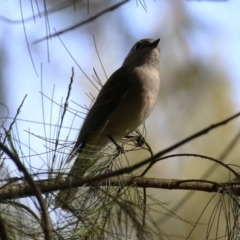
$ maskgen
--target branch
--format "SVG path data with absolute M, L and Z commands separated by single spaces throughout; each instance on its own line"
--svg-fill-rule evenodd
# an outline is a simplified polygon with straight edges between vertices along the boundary
M 224 183 L 219 183 L 211 181 L 191 179 L 192 180 L 166 179 L 150 178 L 142 177 L 123 176 L 119 177 L 111 177 L 108 181 L 104 180 L 96 182 L 92 181 L 85 186 L 93 186 L 93 185 L 98 187 L 103 186 L 112 186 L 131 187 L 152 188 L 174 190 L 172 189 L 181 190 L 191 190 L 209 192 L 226 192 L 226 189 L 231 189 L 232 192 L 236 192 L 239 194 L 240 190 L 240 186 L 238 182 Z M 23 198 L 33 196 L 35 196 L 35 192 L 33 188 L 26 181 L 25 183 L 17 184 L 6 187 L 0 190 L 0 197 L 1 201 L 19 198 Z M 82 180 L 74 180 L 69 185 L 69 181 L 66 177 L 61 179 L 58 179 L 35 181 L 35 183 L 41 191 L 43 193 L 51 193 L 51 192 L 65 189 L 69 189 L 69 187 L 82 187 Z
M 71 182 L 71 187 L 78 187 L 84 185 L 82 184 L 87 184 L 104 180 L 104 179 L 109 178 L 114 179 L 113 177 L 121 175 L 126 173 L 130 173 L 139 168 L 147 164 L 151 166 L 161 159 L 158 159 L 167 153 L 188 142 L 207 133 L 211 130 L 225 124 L 239 116 L 240 116 L 240 113 L 238 113 L 218 123 L 214 124 L 179 142 L 149 158 L 143 161 L 132 166 L 123 168 L 115 171 L 99 175 L 92 178 L 82 178 L 75 181 Z M 62 179 L 60 183 L 59 180 L 57 185 L 55 180 L 48 180 L 46 186 L 46 182 L 42 181 L 36 183 L 42 191 L 44 193 L 55 191 L 63 189 L 69 189 L 69 183 L 66 183 L 66 180 Z M 17 186 L 21 186 L 26 190 L 22 191 L 20 188 L 16 188 L 17 184 L 10 187 L 16 189 L 7 194 L 12 195 L 4 199 L 22 198 L 21 197 L 33 196 L 32 189 L 27 185 L 29 184 L 25 183 Z M 228 166 L 216 160 L 213 160 L 226 168 L 234 174 L 236 178 L 239 178 L 238 174 L 234 171 Z M 7 196 L 2 193 L 8 188 L 3 188 L 5 189 L 0 190 L 0 200 L 4 200 L 2 197 Z M 6 147 L 0 143 L 0 148 Z M 49 181 L 53 181 L 52 185 Z M 24 188 L 24 184 L 28 184 L 25 186 Z M 143 187 L 142 185 L 138 187 Z M 118 183 L 119 185 L 119 180 Z

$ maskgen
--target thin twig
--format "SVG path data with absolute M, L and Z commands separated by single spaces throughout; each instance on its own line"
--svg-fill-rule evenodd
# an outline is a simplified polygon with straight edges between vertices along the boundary
M 11 132 L 12 128 L 15 123 L 17 119 L 17 117 L 20 113 L 20 111 L 24 103 L 27 96 L 28 95 L 25 95 L 20 105 L 17 110 L 17 112 L 14 117 L 13 120 L 10 125 L 8 130 L 7 131 L 9 134 Z M 7 137 L 6 135 L 2 143 L 4 144 L 6 141 Z
M 72 74 L 70 79 L 70 83 L 69 83 L 67 95 L 64 103 L 63 112 L 61 115 L 61 118 L 59 128 L 56 139 L 55 144 L 55 152 L 57 151 L 58 143 L 59 143 L 59 139 L 63 123 L 65 115 L 67 111 L 68 107 L 68 103 L 71 92 L 74 76 L 74 68 L 72 68 Z
M 240 133 L 239 131 L 229 144 L 220 155 L 218 158 L 219 161 L 224 162 L 226 158 L 231 152 L 238 142 L 240 138 Z M 194 193 L 195 192 L 189 191 L 178 203 L 172 210 L 174 212 L 176 212 L 183 207 L 183 205 L 187 204 L 187 203 L 191 198 Z M 207 179 L 212 173 L 216 168 L 215 169 L 215 165 L 214 165 L 208 169 L 201 177 L 203 179 Z M 165 219 L 164 217 L 160 219 L 159 218 L 159 223 L 160 223 L 166 220 Z
M 5 222 L 0 213 L 0 239 L 6 240 L 10 239 L 8 237 L 7 230 L 5 226 Z
M 106 73 L 105 69 L 101 60 L 101 58 L 98 51 L 96 43 L 95 36 L 93 35 L 94 44 L 97 55 L 100 63 L 103 71 L 105 75 L 106 79 L 108 79 L 108 77 Z
M 104 14 L 110 11 L 112 11 L 124 4 L 130 1 L 131 0 L 127 0 L 123 1 L 101 11 L 92 17 L 88 18 L 88 19 L 74 25 L 58 32 L 49 36 L 41 38 L 41 39 L 35 41 L 34 44 L 38 43 L 47 39 L 52 38 L 54 37 L 62 34 L 72 30 L 83 25 L 88 23 L 94 20 Z
M 20 8 L 21 15 L 23 28 L 24 32 L 24 34 L 25 38 L 28 51 L 29 55 L 30 58 L 34 69 L 37 76 L 38 76 L 37 70 L 34 62 L 33 57 L 31 53 L 30 47 L 27 34 L 24 20 L 23 13 L 22 5 L 21 0 L 19 0 Z
M 146 187 L 144 187 L 143 190 L 143 198 L 144 196 L 143 201 L 143 216 L 142 225 L 143 229 L 145 229 L 146 221 L 146 208 L 147 204 L 146 201 L 147 203 L 146 191 Z
M 160 157 L 173 150 L 188 142 L 203 135 L 216 128 L 226 124 L 230 121 L 240 116 L 240 112 L 222 121 L 212 125 L 196 133 L 177 143 L 166 149 L 162 151 L 161 151 L 152 157 L 144 161 L 147 163 L 150 163 L 148 167 L 146 168 L 142 174 L 142 176 L 146 174 L 151 167 L 155 164 L 155 160 Z M 139 163 L 141 164 L 141 166 L 145 165 L 145 162 L 144 164 Z

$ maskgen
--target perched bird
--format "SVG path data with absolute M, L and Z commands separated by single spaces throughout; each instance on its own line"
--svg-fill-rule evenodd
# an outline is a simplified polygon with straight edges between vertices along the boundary
M 160 39 L 154 40 L 147 38 L 139 41 L 134 45 L 125 59 L 121 67 L 112 74 L 100 91 L 95 102 L 89 111 L 83 124 L 75 145 L 72 150 L 67 160 L 68 162 L 77 156 L 75 162 L 70 171 L 69 176 L 82 177 L 86 171 L 93 163 L 90 159 L 98 152 L 105 147 L 108 143 L 112 142 L 116 145 L 119 140 L 133 132 L 137 127 L 143 123 L 153 110 L 158 96 L 160 85 L 159 67 L 160 53 L 158 45 Z M 55 202 L 55 206 L 64 208 L 73 201 L 77 188 L 68 190 L 61 190 L 57 196 Z

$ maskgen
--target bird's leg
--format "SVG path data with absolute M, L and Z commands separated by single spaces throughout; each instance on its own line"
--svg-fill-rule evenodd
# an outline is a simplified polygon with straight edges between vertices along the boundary
M 117 143 L 111 136 L 108 136 L 108 137 L 113 143 L 116 147 L 118 152 L 118 154 L 120 154 L 124 153 L 124 148 Z
M 137 135 L 136 140 L 136 145 L 140 147 L 141 147 L 146 143 L 145 139 L 139 130 L 140 129 L 136 129 L 135 131 Z

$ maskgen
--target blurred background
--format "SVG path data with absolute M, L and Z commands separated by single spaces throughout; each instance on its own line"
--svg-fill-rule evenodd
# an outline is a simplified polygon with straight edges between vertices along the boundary
M 48 35 L 66 29 L 121 1 L 110 0 L 94 1 L 47 1 L 40 2 L 19 1 L 19 5 L 11 1 L 2 1 L 0 11 L 0 122 L 8 127 L 27 93 L 26 98 L 15 126 L 16 143 L 25 155 L 31 155 L 45 153 L 47 148 L 44 141 L 39 138 L 49 137 L 49 131 L 56 131 L 59 123 L 59 104 L 63 103 L 66 97 L 73 66 L 74 70 L 74 81 L 69 106 L 77 111 L 83 111 L 77 104 L 90 106 L 91 101 L 87 95 L 90 93 L 96 96 L 98 91 L 91 83 L 86 76 L 93 80 L 94 68 L 103 83 L 121 64 L 134 43 L 143 38 L 160 38 L 161 58 L 160 68 L 161 88 L 158 102 L 152 114 L 146 122 L 147 135 L 146 139 L 155 153 L 212 124 L 231 116 L 240 110 L 240 72 L 239 68 L 240 44 L 240 4 L 239 0 L 225 1 L 164 1 L 130 1 L 86 24 L 60 35 L 61 41 L 57 36 L 34 44 L 34 42 Z M 229 173 L 215 164 L 200 158 L 172 158 L 158 163 L 150 170 L 147 176 L 170 179 L 205 179 L 222 182 L 229 180 Z M 239 164 L 239 143 L 227 154 L 225 154 L 234 138 L 239 134 L 240 119 L 236 120 L 201 137 L 177 149 L 173 153 L 196 153 L 219 159 L 230 164 Z M 214 195 L 210 193 L 148 189 L 146 193 L 167 204 L 165 207 L 189 222 L 195 222 L 209 201 Z M 171 239 L 186 238 L 192 229 L 192 225 L 170 215 L 167 209 L 159 208 L 151 213 L 162 232 Z M 83 120 L 68 112 L 63 124 L 64 128 L 60 136 L 64 140 L 74 141 Z M 219 199 L 216 195 L 201 218 L 200 224 L 193 232 L 191 236 L 197 239 L 205 238 L 209 219 L 214 207 Z M 32 158 L 26 159 L 37 169 L 47 169 L 50 160 Z M 130 154 L 132 164 L 149 156 L 146 152 L 135 152 Z M 220 216 L 219 220 L 224 232 L 226 223 Z M 51 100 L 42 97 L 42 93 L 58 104 L 52 104 Z M 213 226 L 210 236 L 214 236 L 216 231 Z M 98 58 L 99 53 L 106 75 Z M 98 51 L 98 55 L 95 48 L 94 38 Z M 70 133 L 69 126 L 73 126 Z M 35 133 L 35 137 L 28 132 Z

